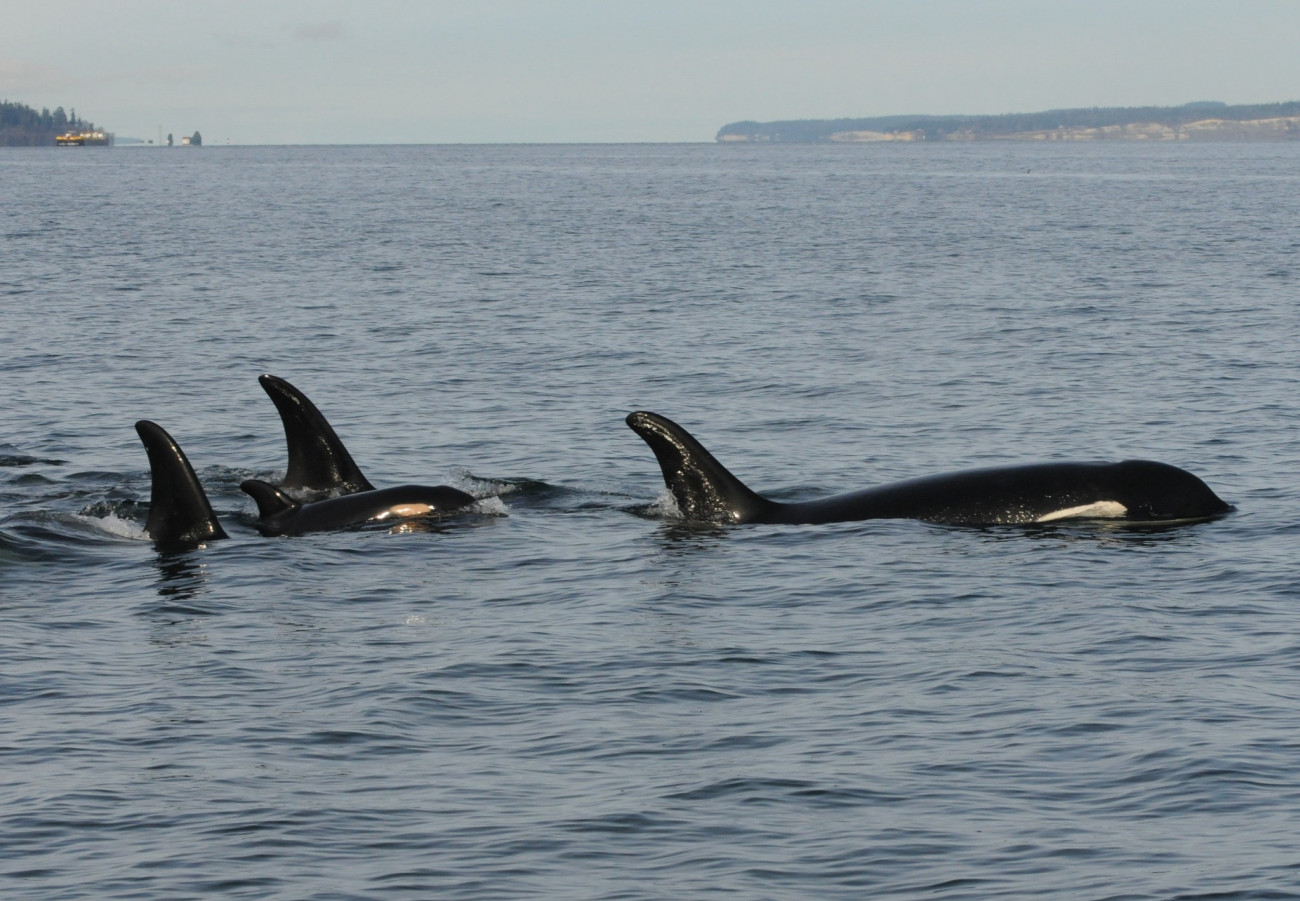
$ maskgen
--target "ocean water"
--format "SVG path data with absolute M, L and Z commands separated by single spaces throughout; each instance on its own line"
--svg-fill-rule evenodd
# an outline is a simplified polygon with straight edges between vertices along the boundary
M 1300 365 L 1300 145 L 528 146 L 5 150 L 0 164 L 0 897 L 34 899 L 1300 898 Z M 677 419 L 755 490 L 789 501 L 965 467 L 1050 460 L 1156 458 L 1194 471 L 1238 510 L 1220 521 L 1150 532 L 1084 524 L 974 530 L 894 520 L 817 526 L 696 527 L 672 519 L 654 457 L 622 418 L 640 408 Z M 481 498 L 473 513 L 441 522 L 266 540 L 238 483 L 284 472 L 284 434 L 257 375 L 285 376 L 316 401 L 374 484 L 453 484 Z M 187 450 L 231 538 L 185 554 L 160 555 L 144 537 L 149 468 L 132 423 L 159 421 Z

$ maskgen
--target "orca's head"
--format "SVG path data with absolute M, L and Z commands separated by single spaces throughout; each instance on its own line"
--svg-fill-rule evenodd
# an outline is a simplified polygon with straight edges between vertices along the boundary
M 1140 460 L 1131 460 L 1117 464 L 1120 501 L 1127 509 L 1128 519 L 1150 521 L 1212 518 L 1228 513 L 1234 508 L 1222 500 L 1199 478 L 1191 473 L 1170 464 Z

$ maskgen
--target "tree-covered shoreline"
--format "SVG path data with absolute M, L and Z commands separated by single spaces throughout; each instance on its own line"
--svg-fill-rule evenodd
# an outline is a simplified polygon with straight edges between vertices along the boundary
M 5 100 L 0 102 L 0 146 L 55 146 L 57 137 L 70 131 L 91 132 L 96 131 L 94 124 L 78 116 L 74 107 L 69 114 L 60 105 L 52 112 L 47 108 L 37 110 L 24 104 Z
M 744 121 L 724 125 L 715 136 L 718 141 L 813 143 L 854 140 L 850 135 L 876 135 L 922 141 L 945 140 L 993 140 L 1024 136 L 1045 136 L 1058 133 L 1113 130 L 1116 137 L 1125 137 L 1123 130 L 1147 125 L 1177 130 L 1199 122 L 1247 123 L 1300 117 L 1300 101 L 1268 104 L 1231 105 L 1215 102 L 1191 103 L 1176 107 L 1081 108 L 1017 114 L 967 116 L 957 115 L 903 115 L 868 118 L 818 119 L 765 122 Z M 1282 133 L 1280 138 L 1300 138 L 1300 128 L 1296 134 Z

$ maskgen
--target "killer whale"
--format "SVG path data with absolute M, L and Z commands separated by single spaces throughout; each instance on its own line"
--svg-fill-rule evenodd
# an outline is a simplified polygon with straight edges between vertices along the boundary
M 145 530 L 158 549 L 165 551 L 182 550 L 199 546 L 208 541 L 227 538 L 187 457 L 169 433 L 152 421 L 140 420 L 134 425 L 150 460 L 151 483 L 151 500 Z
M 269 374 L 264 374 L 259 377 L 259 383 L 274 403 L 280 415 L 285 434 L 288 454 L 288 467 L 279 487 L 297 494 L 299 499 L 350 494 L 375 489 L 363 474 L 330 424 L 307 396 L 285 379 Z
M 474 497 L 453 487 L 408 485 L 364 491 L 307 503 L 300 502 L 273 484 L 257 479 L 242 482 L 240 488 L 255 500 L 259 509 L 259 520 L 254 524 L 262 534 L 269 536 L 293 536 L 311 532 L 337 530 L 368 523 L 403 518 L 437 516 L 456 511 L 475 502 Z
M 377 490 L 366 478 L 326 418 L 306 395 L 285 379 L 264 373 L 258 381 L 277 407 L 286 436 L 288 463 L 285 477 L 278 486 L 262 480 L 246 479 L 239 487 L 255 500 L 260 514 L 255 527 L 265 535 L 288 536 L 347 528 L 373 521 L 420 516 L 442 515 L 475 503 L 475 497 L 452 487 L 407 485 Z
M 240 484 L 258 505 L 259 518 L 255 525 L 264 535 L 293 535 L 359 526 L 372 521 L 442 515 L 475 503 L 475 497 L 449 486 L 406 485 L 377 490 L 363 474 L 327 420 L 303 393 L 286 380 L 265 373 L 258 380 L 277 406 L 285 430 L 289 459 L 288 471 L 280 487 L 254 478 Z M 135 426 L 149 457 L 151 472 L 151 501 L 145 531 L 161 551 L 195 549 L 208 541 L 227 538 L 191 465 L 178 443 L 160 425 L 143 419 Z M 289 489 L 302 494 L 301 500 L 286 493 Z
M 252 496 L 258 505 L 260 518 L 254 526 L 265 535 L 299 535 L 310 532 L 343 529 L 371 522 L 445 514 L 473 504 L 476 498 L 453 487 L 408 485 L 359 492 L 308 503 L 299 502 L 272 484 L 254 479 L 241 483 L 241 489 Z M 151 462 L 151 501 L 145 530 L 159 550 L 166 552 L 194 549 L 210 541 L 228 538 L 186 456 L 172 436 L 155 423 L 142 419 L 135 426 Z
M 1149 461 L 1045 463 L 969 470 L 912 479 L 807 502 L 781 503 L 760 496 L 737 479 L 682 427 L 655 412 L 638 411 L 627 416 L 627 424 L 649 445 L 658 460 L 665 483 L 685 520 L 702 522 L 811 524 L 876 519 L 910 519 L 958 525 L 1031 524 L 1073 519 L 1100 518 L 1152 523 L 1211 519 L 1233 510 L 1198 477 L 1170 464 Z

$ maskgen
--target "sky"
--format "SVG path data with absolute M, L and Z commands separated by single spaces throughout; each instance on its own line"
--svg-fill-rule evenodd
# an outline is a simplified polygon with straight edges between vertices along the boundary
M 1300 100 L 1300 3 L 1295 0 L 363 0 L 166 0 L 0 0 L 0 99 L 53 109 L 59 105 L 121 136 L 145 139 L 202 132 L 206 144 L 706 142 L 727 122 L 917 114 L 992 114 L 1094 106 L 1172 106 L 1194 101 L 1261 103 Z

